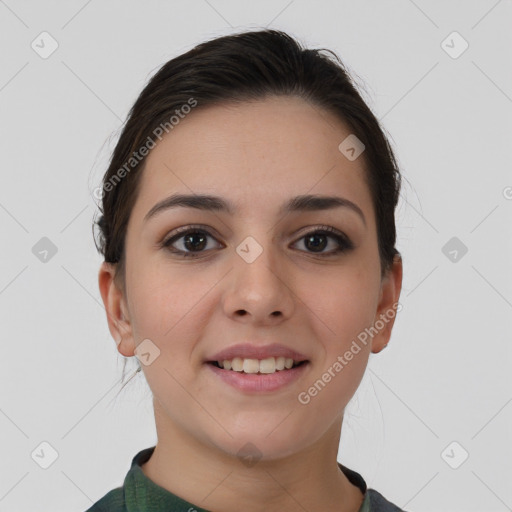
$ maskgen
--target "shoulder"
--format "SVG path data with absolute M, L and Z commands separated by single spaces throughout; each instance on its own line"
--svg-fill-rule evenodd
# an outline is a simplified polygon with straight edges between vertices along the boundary
M 366 483 L 362 475 L 338 462 L 338 465 L 342 471 L 351 483 L 359 488 L 363 494 L 365 496 L 359 512 L 407 512 L 387 500 L 384 496 L 374 489 L 368 488 Z
M 111 490 L 89 508 L 84 512 L 126 512 L 127 510 L 124 495 L 124 490 L 120 487 Z
M 147 461 L 153 452 L 155 445 L 138 452 L 132 459 L 129 471 L 126 475 L 122 486 L 116 487 L 104 495 L 101 499 L 96 502 L 84 512 L 128 512 L 128 505 L 133 510 L 137 484 L 137 479 L 142 479 L 142 487 L 144 487 L 144 476 L 139 466 Z
M 370 508 L 371 512 L 407 512 L 387 500 L 384 496 L 374 489 L 368 488 L 367 492 L 369 496 L 370 504 Z

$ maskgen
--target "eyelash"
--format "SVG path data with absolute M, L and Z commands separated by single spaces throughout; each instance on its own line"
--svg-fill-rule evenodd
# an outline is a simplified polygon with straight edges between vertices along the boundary
M 326 253 L 318 253 L 303 251 L 313 255 L 317 255 L 323 257 L 327 257 L 334 256 L 340 253 L 347 252 L 355 248 L 353 244 L 344 234 L 329 226 L 323 225 L 315 229 L 302 235 L 297 241 L 312 235 L 324 234 L 335 240 L 338 245 L 336 249 Z M 180 228 L 170 237 L 161 242 L 160 246 L 181 257 L 188 258 L 197 258 L 203 256 L 201 254 L 209 251 L 190 252 L 175 249 L 171 247 L 173 243 L 191 233 L 202 233 L 215 239 L 208 229 L 200 225 L 195 226 L 187 226 Z

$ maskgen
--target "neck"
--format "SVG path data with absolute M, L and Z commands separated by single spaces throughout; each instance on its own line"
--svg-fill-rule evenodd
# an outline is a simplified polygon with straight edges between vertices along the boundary
M 357 512 L 363 500 L 362 491 L 350 482 L 337 465 L 337 455 L 341 431 L 342 417 L 331 426 L 324 436 L 306 449 L 283 458 L 272 460 L 263 459 L 242 463 L 240 459 L 199 440 L 170 420 L 159 408 L 155 399 L 155 415 L 158 437 L 157 445 L 149 461 L 142 465 L 143 473 L 154 482 L 168 491 L 193 504 L 210 511 L 237 512 L 242 508 L 246 511 L 277 510 L 284 512 L 302 510 L 319 510 L 343 512 Z

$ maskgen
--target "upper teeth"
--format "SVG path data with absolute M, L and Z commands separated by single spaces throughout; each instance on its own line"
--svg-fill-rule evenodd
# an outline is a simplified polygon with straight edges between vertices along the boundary
M 295 361 L 291 358 L 279 357 L 276 358 L 272 357 L 260 360 L 256 359 L 243 359 L 239 357 L 235 357 L 234 359 L 230 360 L 217 361 L 220 367 L 226 370 L 233 370 L 238 372 L 253 373 L 273 373 L 277 370 L 291 369 Z

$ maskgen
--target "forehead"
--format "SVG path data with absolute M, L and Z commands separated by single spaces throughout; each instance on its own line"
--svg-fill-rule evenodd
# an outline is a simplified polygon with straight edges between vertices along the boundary
M 145 164 L 134 215 L 142 218 L 154 204 L 172 193 L 197 194 L 213 193 L 230 199 L 240 214 L 265 207 L 269 214 L 276 214 L 284 201 L 292 196 L 306 194 L 339 194 L 356 203 L 370 216 L 372 205 L 366 182 L 363 157 L 350 162 L 337 147 L 351 132 L 348 126 L 330 112 L 294 97 L 273 97 L 268 99 L 237 104 L 225 104 L 194 110 L 177 124 L 150 152 Z

